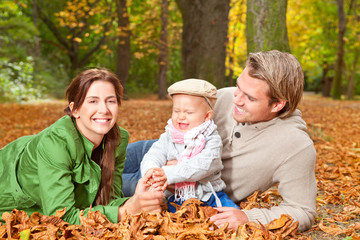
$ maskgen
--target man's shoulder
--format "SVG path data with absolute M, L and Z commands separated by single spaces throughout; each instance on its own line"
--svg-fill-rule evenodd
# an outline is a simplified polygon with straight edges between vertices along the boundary
M 225 88 L 222 88 L 218 90 L 217 95 L 217 99 L 216 103 L 214 107 L 214 120 L 217 125 L 219 120 L 220 119 L 225 119 L 229 117 L 227 113 L 231 112 L 232 110 L 230 103 L 231 104 L 234 97 L 235 87 L 229 87 Z M 232 119 L 232 118 L 233 117 L 229 118 Z
M 312 141 L 307 131 L 306 122 L 302 119 L 300 110 L 296 110 L 292 115 L 287 118 L 283 119 L 278 118 L 274 119 L 274 124 L 269 128 L 270 130 L 273 134 L 274 138 L 283 139 L 281 140 L 285 143 L 302 142 L 308 142 L 308 143 L 312 142 Z
M 231 98 L 231 100 L 234 96 L 234 94 L 236 87 L 226 87 L 224 88 L 218 89 L 217 94 L 217 96 L 218 100 L 224 98 Z

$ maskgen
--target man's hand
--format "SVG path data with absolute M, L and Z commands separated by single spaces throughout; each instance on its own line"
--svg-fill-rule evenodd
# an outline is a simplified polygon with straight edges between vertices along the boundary
M 221 227 L 227 223 L 229 223 L 229 228 L 236 230 L 238 226 L 246 223 L 250 221 L 244 212 L 238 209 L 231 207 L 218 207 L 220 208 L 215 208 L 217 209 L 219 213 L 215 215 L 213 215 L 210 219 L 210 221 L 212 221 L 219 227 Z

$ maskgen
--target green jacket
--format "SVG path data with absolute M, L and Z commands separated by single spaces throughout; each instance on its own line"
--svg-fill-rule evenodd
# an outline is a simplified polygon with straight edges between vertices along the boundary
M 0 219 L 3 212 L 11 212 L 14 208 L 26 211 L 29 215 L 33 212 L 38 212 L 44 215 L 54 215 L 57 210 L 67 208 L 63 219 L 71 224 L 80 224 L 79 217 L 80 210 L 84 210 L 84 215 L 86 215 L 96 196 L 100 184 L 101 174 L 101 169 L 91 158 L 93 144 L 78 131 L 75 124 L 69 116 L 64 116 L 52 125 L 36 135 L 22 137 L 9 144 L 0 150 Z M 111 202 L 105 206 L 93 206 L 92 211 L 100 210 L 111 221 L 116 223 L 118 219 L 118 209 L 128 198 L 123 197 L 122 188 L 122 175 L 125 163 L 126 152 L 129 136 L 127 131 L 121 128 L 121 143 L 116 150 L 116 163 L 113 181 L 114 189 Z

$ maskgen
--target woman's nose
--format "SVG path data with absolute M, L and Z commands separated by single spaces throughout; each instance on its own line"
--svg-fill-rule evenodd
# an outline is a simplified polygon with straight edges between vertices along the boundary
M 106 103 L 105 102 L 101 102 L 99 105 L 99 112 L 102 113 L 107 113 L 108 112 L 108 108 Z

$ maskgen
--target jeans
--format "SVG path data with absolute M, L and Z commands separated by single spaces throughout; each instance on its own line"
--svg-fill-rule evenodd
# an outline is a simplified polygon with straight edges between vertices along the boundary
M 126 197 L 130 197 L 134 195 L 136 187 L 138 181 L 141 177 L 141 173 L 140 168 L 141 162 L 144 156 L 148 151 L 152 145 L 157 139 L 155 140 L 148 140 L 135 142 L 128 145 L 127 150 L 126 160 L 124 170 L 122 177 L 123 179 L 123 183 L 122 190 L 125 196 Z M 222 206 L 233 207 L 240 209 L 223 191 L 216 193 L 220 200 L 222 204 Z M 204 205 L 216 207 L 215 197 L 212 195 L 209 200 Z M 175 207 L 168 203 L 169 211 L 175 211 Z M 172 197 L 168 200 L 174 202 L 174 197 Z
M 124 170 L 122 177 L 123 179 L 123 183 L 122 190 L 125 196 L 126 197 L 130 197 L 134 195 L 136 187 L 138 181 L 141 177 L 140 166 L 142 160 L 144 156 L 148 151 L 154 142 L 158 140 L 146 140 L 144 141 L 140 141 L 129 144 L 127 148 L 127 152 L 125 165 Z

